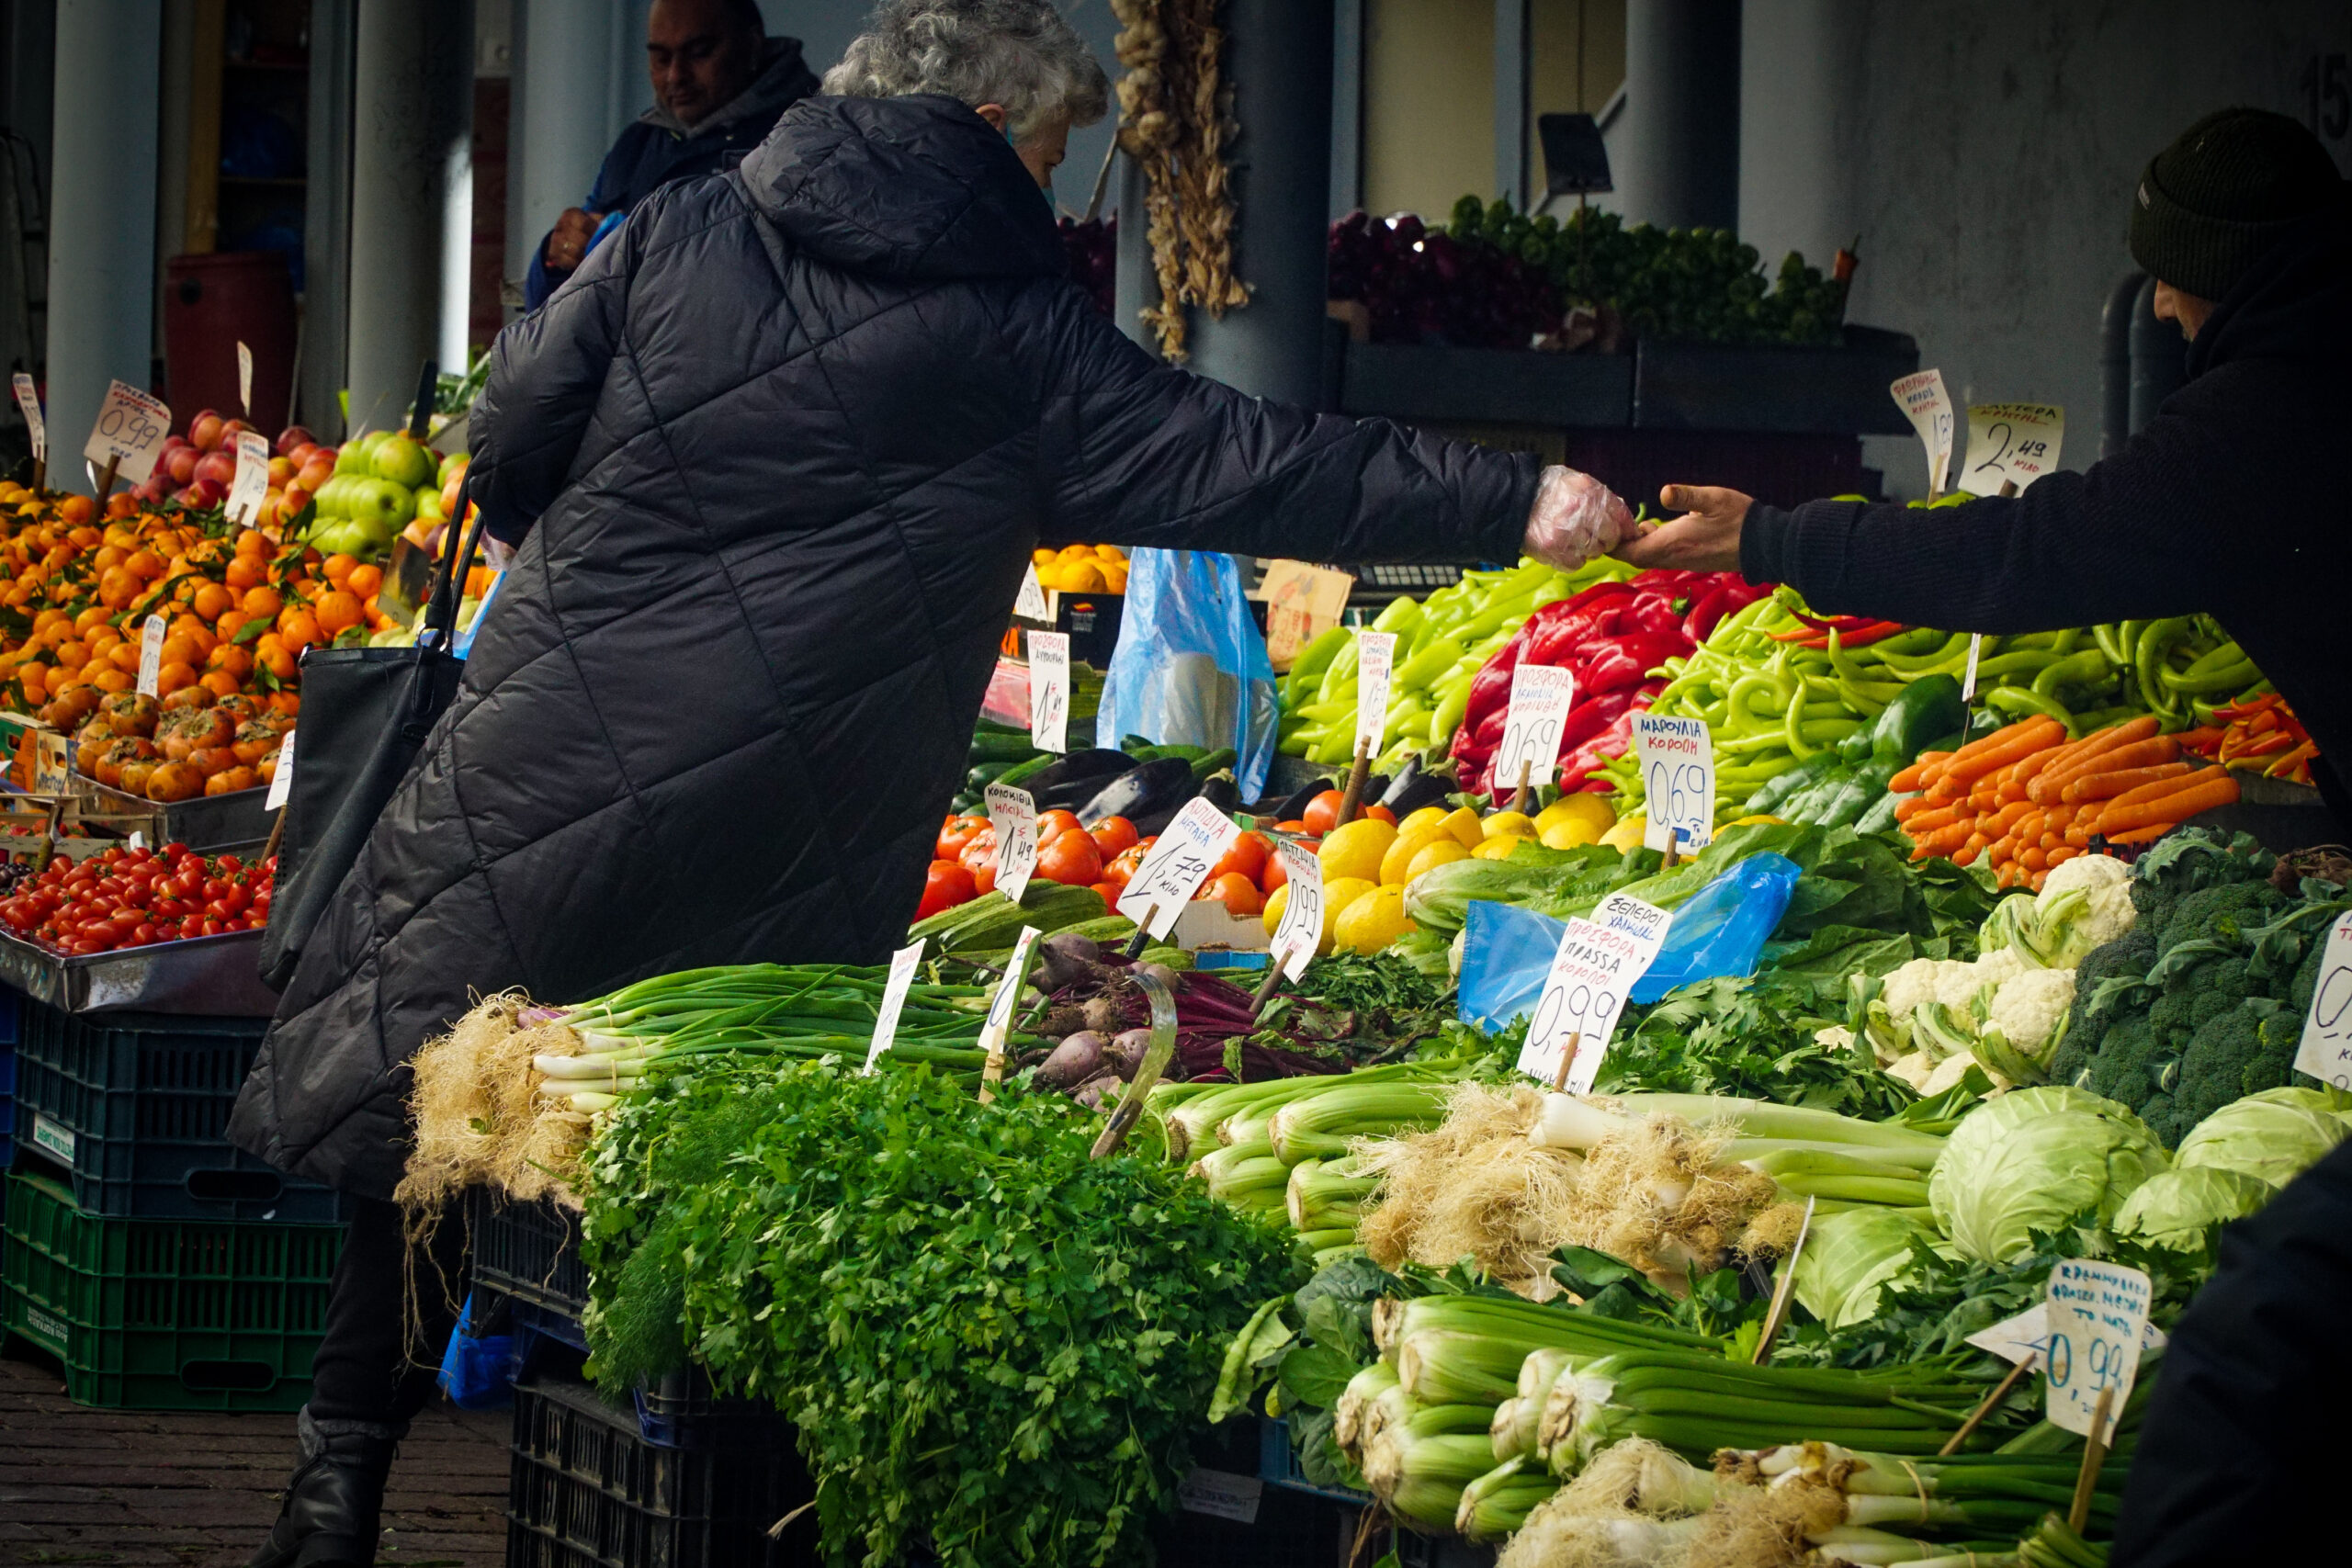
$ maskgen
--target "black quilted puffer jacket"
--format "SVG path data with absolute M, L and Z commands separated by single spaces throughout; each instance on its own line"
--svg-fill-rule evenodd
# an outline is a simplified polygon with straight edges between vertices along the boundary
M 1068 283 L 1050 208 L 1007 143 L 955 100 L 807 98 L 734 173 L 660 191 L 537 312 L 506 330 L 473 419 L 470 491 L 493 534 L 520 547 L 459 691 L 311 939 L 232 1119 L 232 1139 L 276 1165 L 360 1194 L 388 1196 L 405 1159 L 407 1058 L 480 995 L 518 986 L 550 1004 L 584 999 L 640 976 L 752 960 L 880 962 L 904 937 L 1029 551 L 1042 540 L 1221 549 L 1327 560 L 1515 558 L 1538 476 L 1533 459 L 1270 404 L 1151 359 Z

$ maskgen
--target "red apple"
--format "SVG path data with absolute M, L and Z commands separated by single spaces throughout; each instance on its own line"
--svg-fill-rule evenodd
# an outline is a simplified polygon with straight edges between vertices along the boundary
M 220 505 L 226 500 L 226 488 L 207 478 L 200 477 L 181 493 L 182 503 L 197 509 L 206 509 Z
M 215 410 L 206 409 L 198 413 L 190 423 L 188 434 L 191 444 L 208 453 L 220 445 L 226 423 Z
M 305 463 L 297 475 L 295 482 L 314 496 L 334 474 L 334 464 L 332 455 L 322 454 Z
M 299 465 L 305 454 L 299 453 L 297 448 L 316 445 L 316 438 L 303 426 L 295 424 L 286 427 L 276 438 L 274 448 L 277 453 L 295 461 Z
M 304 442 L 281 454 L 297 470 L 307 465 L 312 455 L 322 450 L 315 442 Z
M 160 504 L 167 493 L 164 478 L 160 464 L 158 469 L 151 475 L 150 479 L 129 492 L 141 502 L 151 506 Z
M 205 453 L 195 467 L 196 479 L 214 481 L 224 490 L 235 479 L 236 458 L 233 447 L 225 445 L 217 446 Z
M 280 494 L 280 508 L 283 519 L 290 523 L 311 501 L 311 492 L 298 480 L 284 487 Z
M 191 446 L 184 446 L 175 449 L 158 462 L 156 471 L 166 475 L 174 486 L 184 486 L 192 481 L 198 463 L 204 455 Z
M 269 458 L 266 468 L 270 483 L 280 488 L 291 480 L 299 470 L 298 465 L 282 457 Z
M 233 449 L 235 436 L 239 434 L 253 428 L 242 419 L 231 418 L 225 422 L 222 429 L 221 443 Z

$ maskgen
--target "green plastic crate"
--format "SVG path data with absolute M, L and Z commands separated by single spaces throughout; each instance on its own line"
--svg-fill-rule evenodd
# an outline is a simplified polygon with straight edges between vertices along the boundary
M 78 1403 L 104 1407 L 172 1410 L 292 1411 L 308 1396 L 310 1361 L 322 1333 L 332 1269 L 341 1244 L 341 1226 L 224 1222 L 119 1220 L 79 1211 L 60 1185 L 19 1171 L 6 1179 L 6 1252 L 0 1256 L 0 1304 L 6 1328 L 61 1359 L 66 1367 L 68 1393 Z

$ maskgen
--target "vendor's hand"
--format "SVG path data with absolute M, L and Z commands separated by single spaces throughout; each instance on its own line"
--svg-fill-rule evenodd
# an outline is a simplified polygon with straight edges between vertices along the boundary
M 1708 571 L 1738 570 L 1742 525 L 1753 502 L 1750 496 L 1726 488 L 1668 485 L 1660 492 L 1662 505 L 1684 513 L 1664 524 L 1645 525 L 1613 552 L 1621 558 L 1642 569 L 1674 569 Z
M 549 271 L 567 273 L 576 269 L 585 255 L 589 242 L 602 220 L 603 214 L 593 213 L 578 208 L 570 208 L 562 212 L 546 243 L 544 263 Z
M 1612 549 L 1634 531 L 1634 525 L 1626 504 L 1597 479 L 1565 467 L 1552 466 L 1544 468 L 1522 542 L 1525 554 L 1562 570 L 1571 570 Z

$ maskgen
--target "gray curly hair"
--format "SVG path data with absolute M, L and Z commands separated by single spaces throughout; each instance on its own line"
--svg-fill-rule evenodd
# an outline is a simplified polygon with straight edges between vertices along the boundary
M 1090 125 L 1104 116 L 1109 90 L 1105 73 L 1085 43 L 1048 0 L 884 0 L 870 16 L 866 28 L 823 78 L 822 91 L 840 96 L 883 97 L 933 93 L 956 98 L 971 107 L 991 103 L 1003 106 L 1011 136 L 1018 142 L 1066 113 L 1073 125 Z

